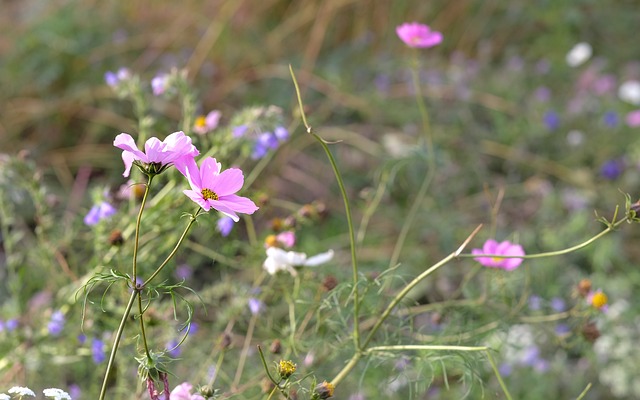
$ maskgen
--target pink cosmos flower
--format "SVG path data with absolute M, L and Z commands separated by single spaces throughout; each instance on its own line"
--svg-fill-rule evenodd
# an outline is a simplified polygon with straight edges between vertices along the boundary
M 213 130 L 218 126 L 221 115 L 221 111 L 215 110 L 210 112 L 205 116 L 200 116 L 196 118 L 193 129 L 196 134 L 203 135 Z
M 231 217 L 236 223 L 239 219 L 237 212 L 249 214 L 253 214 L 258 208 L 250 199 L 238 196 L 234 194 L 242 188 L 244 181 L 243 172 L 239 169 L 232 168 L 221 172 L 221 164 L 217 162 L 215 158 L 208 157 L 202 162 L 200 170 L 193 159 L 187 164 L 184 173 L 188 180 L 192 190 L 184 190 L 183 192 L 192 200 L 208 212 L 212 207 L 225 215 Z
M 404 23 L 396 28 L 396 32 L 400 39 L 410 47 L 417 48 L 427 48 L 435 46 L 441 43 L 443 39 L 442 33 L 436 31 L 432 31 L 429 26 L 415 22 L 412 23 Z
M 276 240 L 281 243 L 284 247 L 289 248 L 293 247 L 295 245 L 296 239 L 295 232 L 290 230 L 291 231 L 285 231 L 280 233 L 276 236 Z
M 191 394 L 193 387 L 190 383 L 184 382 L 173 389 L 170 394 L 170 400 L 206 400 L 199 394 Z
M 491 257 L 478 257 L 474 259 L 484 266 L 494 268 L 499 268 L 509 271 L 516 269 L 522 262 L 524 260 L 520 258 L 511 258 L 499 257 L 502 256 L 524 256 L 525 253 L 521 245 L 513 244 L 507 240 L 499 243 L 492 239 L 490 239 L 485 242 L 482 249 L 473 249 L 471 254 L 478 255 L 491 255 Z
M 135 160 L 142 163 L 144 168 L 148 168 L 152 164 L 159 164 L 160 168 L 154 168 L 159 170 L 172 164 L 184 174 L 185 166 L 187 162 L 199 154 L 199 152 L 191 142 L 191 138 L 187 136 L 181 131 L 170 134 L 163 142 L 154 137 L 147 140 L 145 144 L 145 152 L 139 150 L 133 138 L 128 134 L 122 133 L 117 136 L 114 141 L 114 146 L 123 150 L 122 157 L 125 166 L 124 177 L 128 177 L 132 166 Z

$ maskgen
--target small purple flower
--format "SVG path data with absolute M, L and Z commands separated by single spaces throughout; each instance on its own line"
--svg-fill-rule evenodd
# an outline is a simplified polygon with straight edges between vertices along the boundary
M 520 360 L 520 363 L 524 365 L 533 366 L 539 359 L 540 352 L 538 347 L 534 345 L 527 347 L 524 351 Z
M 600 173 L 602 177 L 608 180 L 614 180 L 618 178 L 624 171 L 625 166 L 623 161 L 618 159 L 607 160 L 600 168 Z
M 551 96 L 551 91 L 548 87 L 542 86 L 536 89 L 534 93 L 534 96 L 538 102 L 547 102 L 550 100 Z
M 512 365 L 507 363 L 502 363 L 499 367 L 499 371 L 501 376 L 506 377 L 512 374 L 513 369 Z
M 131 75 L 130 71 L 126 68 L 120 68 L 116 73 L 109 71 L 106 72 L 104 76 L 105 82 L 110 87 L 114 88 L 124 81 L 130 79 Z
M 248 129 L 248 126 L 246 125 L 242 125 L 232 128 L 232 135 L 234 138 L 238 138 L 243 137 L 246 133 Z
M 100 203 L 93 206 L 84 218 L 84 223 L 89 226 L 92 226 L 97 224 L 102 220 L 110 217 L 116 213 L 117 211 L 112 205 L 104 201 Z
M 443 39 L 442 33 L 436 31 L 432 31 L 429 26 L 415 22 L 412 23 L 404 23 L 396 28 L 396 32 L 399 38 L 407 45 L 414 48 L 427 48 L 435 46 L 441 43 Z
M 571 328 L 566 324 L 562 323 L 560 323 L 556 325 L 555 329 L 555 333 L 559 336 L 564 336 L 570 333 L 571 332 Z
M 173 358 L 175 358 L 179 357 L 182 351 L 180 347 L 179 348 L 179 343 L 177 339 L 172 339 L 166 344 L 167 354 Z
M 264 307 L 264 303 L 258 299 L 251 297 L 253 298 L 249 298 L 248 302 L 249 308 L 252 314 L 255 315 L 259 314 L 260 312 Z
M 57 336 L 62 332 L 65 324 L 65 317 L 61 310 L 56 310 L 51 316 L 51 318 L 48 324 L 48 330 L 50 335 Z
M 609 111 L 604 114 L 603 119 L 603 123 L 607 126 L 612 128 L 616 127 L 619 123 L 619 118 L 617 113 L 613 111 Z
M 189 325 L 182 328 L 180 331 L 181 332 L 187 329 L 188 326 L 189 332 L 188 330 L 187 334 L 189 335 L 192 335 L 196 333 L 199 329 L 199 324 L 196 322 L 191 322 Z
M 566 305 L 565 301 L 561 298 L 557 297 L 555 297 L 551 299 L 551 304 L 550 304 L 552 309 L 557 312 L 562 312 L 566 309 Z
M 5 321 L 4 325 L 5 329 L 9 332 L 11 332 L 15 330 L 19 327 L 19 323 L 18 319 L 14 318 L 6 321 Z
M 552 131 L 557 129 L 559 127 L 560 123 L 560 118 L 558 114 L 554 111 L 548 111 L 544 114 L 543 119 L 543 121 L 548 130 Z
M 82 393 L 81 388 L 76 384 L 72 384 L 68 386 L 68 393 L 72 399 L 76 399 L 76 400 L 80 399 L 80 397 Z
M 531 295 L 529 298 L 528 302 L 528 306 L 530 310 L 536 311 L 541 309 L 542 301 L 541 297 L 536 295 Z
M 92 341 L 91 347 L 92 359 L 95 364 L 99 364 L 103 363 L 106 359 L 106 355 L 104 349 L 104 342 L 97 338 L 93 338 Z
M 233 228 L 234 224 L 234 220 L 230 217 L 226 216 L 224 216 L 217 220 L 217 229 L 221 234 L 223 237 L 227 237 L 230 233 Z
M 184 280 L 189 280 L 193 275 L 193 269 L 190 265 L 186 264 L 180 264 L 176 269 L 174 274 L 177 279 Z
M 79 334 L 77 337 L 78 342 L 81 344 L 82 344 L 86 343 L 87 337 L 85 334 Z
M 274 150 L 278 148 L 279 144 L 278 137 L 277 139 L 276 135 L 270 132 L 265 132 L 259 135 L 255 143 L 253 152 L 252 157 L 254 159 L 259 159 L 265 156 L 269 150 Z
M 533 364 L 533 368 L 538 372 L 541 373 L 546 372 L 549 368 L 550 366 L 548 361 L 540 358 Z
M 490 239 L 485 242 L 482 249 L 473 249 L 471 254 L 478 255 L 491 255 L 488 257 L 478 257 L 474 259 L 484 266 L 494 268 L 499 268 L 509 271 L 516 269 L 522 262 L 524 260 L 520 258 L 505 258 L 500 256 L 524 256 L 525 253 L 521 245 L 513 244 L 507 240 L 499 243 L 492 239 Z
M 151 81 L 152 92 L 156 96 L 160 96 L 165 92 L 168 87 L 169 75 L 162 73 L 164 74 L 159 74 L 154 77 Z
M 279 143 L 286 141 L 289 137 L 289 131 L 285 128 L 281 126 L 277 126 L 274 130 L 274 134 L 277 139 Z

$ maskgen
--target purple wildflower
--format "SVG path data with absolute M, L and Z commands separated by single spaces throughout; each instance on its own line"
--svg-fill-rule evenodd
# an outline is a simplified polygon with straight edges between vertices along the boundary
M 565 301 L 561 298 L 557 297 L 555 297 L 551 299 L 551 307 L 554 311 L 558 312 L 562 312 L 566 309 L 566 305 Z
M 260 312 L 264 307 L 264 303 L 258 299 L 251 297 L 253 298 L 249 298 L 248 302 L 249 308 L 252 314 L 255 315 L 259 314 Z
M 61 310 L 56 310 L 51 316 L 51 318 L 48 324 L 48 330 L 50 335 L 57 336 L 62 332 L 65 324 L 65 317 Z
M 117 211 L 112 205 L 104 201 L 100 203 L 93 206 L 84 218 L 84 223 L 89 226 L 92 226 L 97 224 L 102 220 L 110 217 L 116 213 Z
M 609 180 L 614 180 L 618 178 L 624 171 L 624 161 L 617 159 L 613 159 L 607 161 L 603 163 L 600 169 L 600 173 L 603 178 Z
M 104 342 L 101 340 L 97 338 L 93 338 L 92 342 L 91 347 L 92 358 L 95 364 L 100 364 L 106 360 L 106 355 L 104 349 Z
M 607 126 L 612 128 L 617 126 L 619 122 L 619 118 L 617 113 L 613 111 L 609 111 L 604 114 L 603 119 L 603 123 Z
M 227 216 L 224 216 L 217 220 L 217 229 L 221 234 L 223 237 L 227 237 L 230 233 L 233 228 L 235 222 L 234 221 L 231 217 Z
M 557 129 L 559 127 L 560 123 L 560 118 L 558 114 L 554 111 L 548 111 L 544 114 L 543 119 L 543 121 L 548 130 L 552 131 Z

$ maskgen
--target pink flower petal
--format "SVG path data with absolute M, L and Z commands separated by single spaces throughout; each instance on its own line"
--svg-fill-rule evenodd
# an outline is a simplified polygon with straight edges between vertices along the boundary
M 202 162 L 200 170 L 201 188 L 206 188 L 214 190 L 217 178 L 216 177 L 220 174 L 221 164 L 217 162 L 215 158 L 208 157 Z
M 243 172 L 239 169 L 232 168 L 224 171 L 219 174 L 216 179 L 215 186 L 213 186 L 214 190 L 220 197 L 236 193 L 238 191 L 242 188 L 244 181 Z

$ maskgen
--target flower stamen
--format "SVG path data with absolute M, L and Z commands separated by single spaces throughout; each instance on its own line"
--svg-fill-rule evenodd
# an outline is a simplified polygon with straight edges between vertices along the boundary
M 208 200 L 213 200 L 218 201 L 219 199 L 218 195 L 213 191 L 209 189 L 205 188 L 204 187 L 201 191 L 201 193 L 203 197 L 203 199 Z

